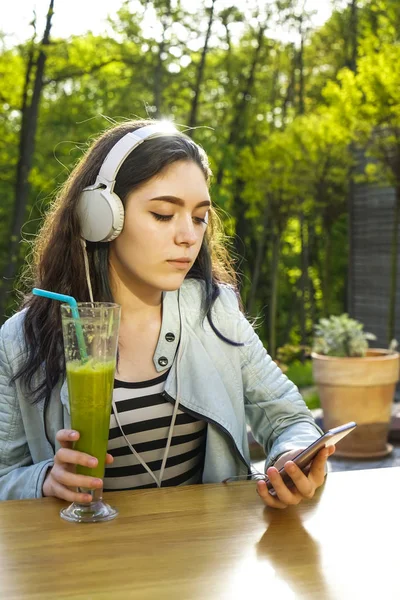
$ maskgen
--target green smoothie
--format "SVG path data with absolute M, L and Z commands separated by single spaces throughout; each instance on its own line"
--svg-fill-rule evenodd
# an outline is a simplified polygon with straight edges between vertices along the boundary
M 104 475 L 105 461 L 107 449 L 110 422 L 111 402 L 113 390 L 115 367 L 115 361 L 99 362 L 95 359 L 91 359 L 83 365 L 80 361 L 68 361 L 66 367 L 71 414 L 71 427 L 80 433 L 80 438 L 74 445 L 74 449 L 88 454 L 98 459 L 98 466 L 94 468 L 83 467 L 78 465 L 76 469 L 76 473 L 103 479 Z

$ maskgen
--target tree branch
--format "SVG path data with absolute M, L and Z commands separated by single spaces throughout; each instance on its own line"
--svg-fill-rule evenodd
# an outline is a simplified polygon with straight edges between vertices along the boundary
M 50 78 L 45 80 L 44 85 L 47 85 L 51 83 L 58 83 L 75 77 L 79 77 L 85 75 L 89 75 L 103 68 L 103 67 L 113 63 L 123 62 L 125 64 L 136 65 L 139 63 L 124 61 L 120 58 L 114 59 L 116 58 L 106 61 L 94 66 L 87 70 L 78 70 L 72 71 L 68 73 L 62 74 L 57 77 Z

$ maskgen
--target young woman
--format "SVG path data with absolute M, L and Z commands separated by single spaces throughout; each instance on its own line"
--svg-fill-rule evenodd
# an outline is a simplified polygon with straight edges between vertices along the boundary
M 33 283 L 36 287 L 74 296 L 79 301 L 114 301 L 122 306 L 122 314 L 104 490 L 114 490 L 214 482 L 248 475 L 250 466 L 246 421 L 267 453 L 266 470 L 277 494 L 271 496 L 264 481 L 257 481 L 257 492 L 266 505 L 280 509 L 312 496 L 324 479 L 327 456 L 335 449 L 320 451 L 306 476 L 290 459 L 322 434 L 298 392 L 270 358 L 240 309 L 233 274 L 224 248 L 209 193 L 210 170 L 205 152 L 184 134 L 157 121 L 134 121 L 117 125 L 100 136 L 73 171 L 48 215 L 35 243 Z M 76 474 L 75 465 L 92 466 L 96 459 L 72 449 L 80 433 L 71 431 L 60 318 L 60 304 L 29 294 L 21 310 L 4 324 L 0 333 L 0 500 L 53 496 L 69 501 L 90 501 L 90 496 L 75 491 L 79 488 L 96 489 L 103 481 Z M 295 486 L 288 488 L 277 471 L 284 464 Z

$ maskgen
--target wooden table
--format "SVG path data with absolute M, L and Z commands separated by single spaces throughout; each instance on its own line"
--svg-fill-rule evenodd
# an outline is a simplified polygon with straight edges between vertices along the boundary
M 262 599 L 287 600 L 297 599 L 340 600 L 400 600 L 400 467 L 329 474 L 326 483 L 312 500 L 282 511 L 265 509 L 255 490 L 254 482 L 196 486 L 106 494 L 106 499 L 120 510 L 119 518 L 111 522 L 91 525 L 67 523 L 60 519 L 58 511 L 65 503 L 52 499 L 0 502 L 0 599 L 47 599 L 102 600 L 136 599 L 213 600 Z

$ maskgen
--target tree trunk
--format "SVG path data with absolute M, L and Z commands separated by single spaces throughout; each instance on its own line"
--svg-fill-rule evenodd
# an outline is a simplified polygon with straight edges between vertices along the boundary
M 229 85 L 232 81 L 232 46 L 229 28 L 229 24 L 227 16 L 224 17 L 226 18 L 222 18 L 222 22 L 225 29 L 227 46 L 228 47 L 226 65 Z
M 248 103 L 252 96 L 256 71 L 260 54 L 264 43 L 264 35 L 266 28 L 266 24 L 260 24 L 260 25 L 257 37 L 257 42 L 249 74 L 246 80 L 245 85 L 235 111 L 236 117 L 233 121 L 228 143 L 231 144 L 241 143 L 245 137 L 245 131 L 244 127 L 246 120 L 247 109 Z
M 307 223 L 303 213 L 301 213 L 299 218 L 300 224 L 301 255 L 301 271 L 302 271 L 300 279 L 301 295 L 300 322 L 301 342 L 302 346 L 307 344 L 307 311 L 309 286 L 308 285 L 308 246 Z
M 256 69 L 264 40 L 264 33 L 266 29 L 266 24 L 260 24 L 257 39 L 257 45 L 253 57 L 248 77 L 245 81 L 244 87 L 234 110 L 229 138 L 225 148 L 227 148 L 231 145 L 236 146 L 235 150 L 237 155 L 237 150 L 243 146 L 246 133 L 246 123 L 247 103 L 251 97 L 254 84 Z M 216 183 L 219 187 L 222 184 L 225 167 L 226 152 L 220 163 L 216 178 Z
M 308 237 L 306 232 L 307 228 L 307 223 L 302 211 L 299 218 L 300 224 L 301 254 L 301 269 L 302 273 L 300 278 L 301 290 L 300 328 L 301 338 L 301 343 L 304 347 L 307 343 L 307 315 L 308 293 Z M 298 114 L 303 115 L 305 111 L 304 96 L 304 42 L 303 19 L 303 15 L 301 15 L 299 23 L 300 47 L 298 58 L 299 70 L 299 95 Z
M 398 263 L 398 255 L 399 245 L 398 240 L 399 236 L 400 216 L 400 183 L 399 181 L 396 188 L 395 209 L 394 207 L 393 227 L 391 249 L 391 269 L 390 288 L 389 303 L 388 326 L 388 345 L 395 336 L 396 314 L 396 307 Z
M 353 305 L 352 301 L 354 269 L 353 262 L 354 251 L 353 246 L 353 236 L 354 214 L 353 200 L 355 191 L 354 174 L 354 165 L 349 169 L 349 184 L 347 202 L 348 226 L 348 241 L 349 245 L 348 254 L 348 262 L 346 276 L 346 293 L 345 312 L 352 313 Z M 352 0 L 350 5 L 351 23 L 350 29 L 352 33 L 352 44 L 351 42 L 352 53 L 349 67 L 355 74 L 357 71 L 358 49 L 358 11 L 357 0 Z M 355 153 L 355 144 L 351 141 L 350 148 L 350 156 L 353 157 Z
M 226 40 L 228 49 L 226 61 L 228 78 L 228 89 L 230 94 L 232 87 L 232 47 L 229 29 L 229 24 L 227 18 L 223 19 L 223 24 L 225 28 L 226 34 Z M 216 183 L 217 189 L 222 182 L 222 177 L 225 169 L 225 165 L 227 157 L 227 146 L 228 145 L 224 144 L 222 150 L 222 154 L 221 158 L 218 162 L 218 170 L 216 176 Z M 231 110 L 231 108 L 229 104 L 224 111 L 223 117 L 221 121 L 222 127 L 226 127 L 229 121 L 228 117 Z
M 163 29 L 161 42 L 160 42 L 158 55 L 157 58 L 157 62 L 154 75 L 154 100 L 153 100 L 155 108 L 155 118 L 160 118 L 161 114 L 161 108 L 162 100 L 161 102 L 162 86 L 162 76 L 163 54 L 166 46 L 165 33 L 168 26 L 168 19 L 171 15 L 171 4 L 169 0 L 167 3 L 167 13 L 163 16 L 161 20 Z
M 33 25 L 34 29 L 34 34 L 31 41 L 31 44 L 28 55 L 28 59 L 23 90 L 22 97 L 21 109 L 21 113 L 22 117 L 27 114 L 29 109 L 28 104 L 28 97 L 31 79 L 32 73 L 34 66 L 35 45 L 36 33 L 36 24 L 34 21 Z M 21 127 L 20 144 L 21 144 L 21 141 L 24 137 L 23 129 L 26 125 L 25 119 L 22 119 Z M 20 155 L 21 153 L 21 145 L 20 146 Z
M 290 306 L 286 325 L 283 334 L 282 338 L 284 344 L 288 340 L 292 329 L 295 315 L 297 313 L 299 301 L 299 295 L 294 295 L 290 304 Z
M 268 200 L 266 197 L 262 218 L 262 230 L 259 238 L 257 242 L 257 248 L 253 272 L 251 280 L 251 284 L 247 306 L 247 310 L 250 315 L 253 313 L 260 275 L 262 267 L 263 259 L 265 255 L 265 245 L 267 234 L 267 228 L 269 212 L 269 205 Z
M 239 154 L 241 148 L 245 145 L 247 125 L 246 121 L 247 117 L 247 104 L 252 95 L 254 84 L 256 69 L 263 44 L 264 34 L 266 28 L 266 24 L 260 24 L 257 40 L 257 44 L 248 78 L 237 107 L 236 118 L 233 123 L 228 142 L 228 146 L 234 145 L 236 154 Z M 239 175 L 234 183 L 234 191 L 233 206 L 235 207 L 236 227 L 235 245 L 237 253 L 240 255 L 241 243 L 245 244 L 246 237 L 248 229 L 248 223 L 245 217 L 246 206 L 242 198 L 242 194 L 244 187 L 244 183 Z
M 279 269 L 280 247 L 280 232 L 274 228 L 272 246 L 271 275 L 271 291 L 269 313 L 268 351 L 268 352 L 273 359 L 276 354 L 276 323 L 277 307 L 278 289 Z
M 324 271 L 322 279 L 323 302 L 324 310 L 324 316 L 329 317 L 331 313 L 331 276 L 332 254 L 332 236 L 331 231 L 327 228 L 325 228 L 323 233 L 324 237 L 325 256 L 324 259 Z
M 245 256 L 246 250 L 246 238 L 248 227 L 248 223 L 245 216 L 246 207 L 242 197 L 245 183 L 240 176 L 234 180 L 233 185 L 234 192 L 233 195 L 233 199 L 234 215 L 236 219 L 236 227 L 234 243 L 236 253 L 245 261 L 247 260 Z
M 285 97 L 282 106 L 282 123 L 284 128 L 286 126 L 287 116 L 287 112 L 290 101 L 293 103 L 294 91 L 295 87 L 296 71 L 296 53 L 293 48 L 292 67 L 289 79 Z
M 349 67 L 353 72 L 357 72 L 358 50 L 358 6 L 357 4 L 358 0 L 352 0 L 350 7 L 350 20 L 351 42 L 351 54 Z
M 257 293 L 260 274 L 262 269 L 263 257 L 265 257 L 265 244 L 268 232 L 267 229 L 269 213 L 269 203 L 268 198 L 266 195 L 264 207 L 261 218 L 262 228 L 261 234 L 257 242 L 255 255 L 255 259 L 248 301 L 246 306 L 249 314 L 253 314 Z M 273 113 L 277 103 L 277 94 L 279 75 L 279 64 L 275 71 L 273 79 L 274 83 L 271 94 L 271 101 L 270 101 Z M 271 124 L 271 131 L 275 130 L 275 123 L 274 120 Z M 253 140 L 256 136 L 256 132 L 253 133 Z
M 299 114 L 303 115 L 305 111 L 304 94 L 304 41 L 303 20 L 303 16 L 300 19 L 300 40 L 301 38 L 299 56 L 298 58 L 299 62 Z
M 308 225 L 308 253 L 309 265 L 317 269 L 316 261 L 315 263 L 314 259 L 315 237 L 315 222 L 316 218 L 314 215 L 314 218 L 310 219 Z M 316 292 L 313 279 L 311 276 L 308 276 L 309 290 L 310 316 L 311 323 L 314 324 L 317 319 Z
M 38 114 L 43 82 L 46 59 L 46 48 L 49 44 L 51 22 L 53 14 L 54 0 L 50 0 L 45 29 L 36 64 L 36 69 L 31 102 L 28 107 L 26 97 L 22 98 L 24 105 L 22 114 L 19 147 L 19 156 L 16 177 L 14 213 L 13 212 L 9 249 L 10 260 L 4 271 L 4 284 L 0 291 L 0 315 L 4 314 L 8 293 L 18 269 L 19 259 L 19 246 L 21 234 L 21 228 L 25 219 L 26 209 L 30 189 L 29 176 L 31 170 L 35 145 L 35 139 Z M 28 61 L 27 72 L 33 69 Z
M 208 47 L 213 21 L 214 16 L 214 12 L 215 0 L 212 0 L 212 4 L 210 8 L 210 12 L 207 31 L 200 62 L 198 67 L 193 99 L 191 109 L 189 120 L 189 128 L 194 128 L 197 124 L 197 117 L 200 93 L 203 80 L 205 67 L 206 57 L 208 51 Z M 192 131 L 187 132 L 192 136 Z

